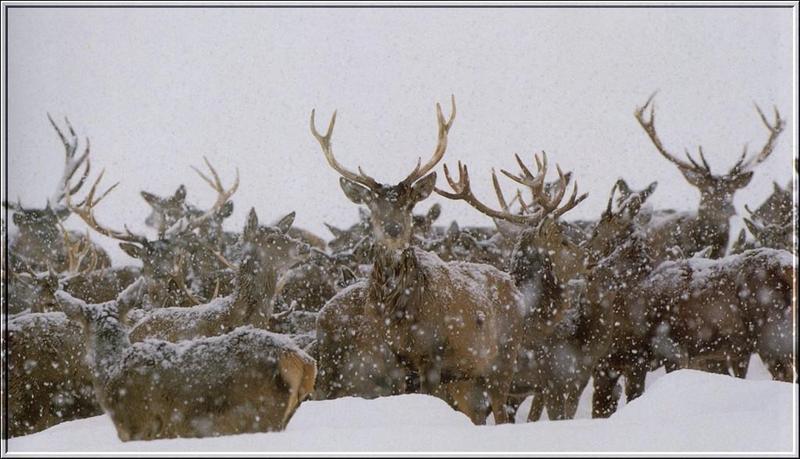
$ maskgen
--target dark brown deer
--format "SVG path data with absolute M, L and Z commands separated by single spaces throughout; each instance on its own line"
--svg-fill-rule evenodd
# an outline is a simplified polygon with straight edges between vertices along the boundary
M 750 250 L 738 255 L 717 259 L 695 258 L 665 262 L 655 267 L 646 238 L 636 226 L 636 216 L 646 196 L 636 195 L 622 202 L 617 211 L 612 211 L 612 197 L 586 248 L 589 255 L 587 263 L 591 267 L 588 289 L 590 300 L 610 306 L 613 311 L 612 339 L 608 354 L 599 362 L 594 374 L 593 417 L 607 417 L 615 411 L 619 395 L 615 390 L 619 376 L 626 376 L 626 396 L 629 401 L 642 394 L 646 371 L 666 363 L 668 371 L 678 368 L 692 368 L 744 377 L 751 352 L 759 352 L 776 379 L 790 380 L 793 366 L 790 341 L 792 326 L 791 280 L 793 275 L 790 253 L 768 249 Z
M 376 245 L 376 254 L 371 275 L 367 281 L 358 283 L 331 299 L 323 309 L 347 309 L 354 296 L 364 298 L 364 313 L 372 317 L 391 352 L 405 362 L 419 375 L 421 392 L 438 394 L 443 384 L 464 381 L 488 393 L 493 414 L 498 423 L 508 422 L 504 406 L 522 331 L 521 324 L 524 307 L 521 296 L 509 275 L 489 266 L 465 263 L 444 263 L 436 256 L 410 246 L 413 225 L 412 210 L 415 205 L 429 196 L 435 186 L 436 174 L 430 172 L 442 158 L 446 150 L 448 133 L 455 116 L 454 98 L 451 116 L 447 121 L 437 103 L 438 142 L 431 159 L 423 165 L 420 160 L 412 172 L 397 185 L 383 185 L 360 170 L 357 174 L 343 167 L 334 157 L 330 140 L 336 117 L 335 112 L 325 135 L 318 134 L 314 124 L 314 110 L 311 116 L 311 128 L 330 166 L 341 175 L 340 184 L 345 194 L 352 202 L 368 206 Z M 450 393 L 451 401 L 476 423 L 484 422 L 483 413 L 476 413 L 465 403 L 457 402 L 462 393 Z
M 728 245 L 730 226 L 729 220 L 735 213 L 733 202 L 734 193 L 748 185 L 752 179 L 754 167 L 768 158 L 774 149 L 777 138 L 786 126 L 776 107 L 774 120 L 771 124 L 757 105 L 758 115 L 770 134 L 761 151 L 749 158 L 746 145 L 740 158 L 725 175 L 714 175 L 704 156 L 702 147 L 698 148 L 699 162 L 686 151 L 688 162 L 680 159 L 671 153 L 664 145 L 658 136 L 655 128 L 653 94 L 644 105 L 635 111 L 635 117 L 649 137 L 658 152 L 665 158 L 676 165 L 686 180 L 700 191 L 700 201 L 697 212 L 687 213 L 670 212 L 660 216 L 648 228 L 648 241 L 653 250 L 652 255 L 656 263 L 671 258 L 689 257 L 710 246 L 710 258 L 718 258 L 723 256 Z M 649 106 L 650 110 L 649 119 L 644 118 Z
M 653 270 L 653 262 L 646 244 L 639 217 L 642 206 L 655 189 L 655 182 L 640 192 L 631 191 L 622 180 L 618 180 L 612 188 L 607 207 L 596 224 L 588 241 L 583 245 L 586 255 L 587 279 L 586 300 L 597 310 L 602 310 L 606 312 L 602 326 L 605 341 L 592 372 L 594 384 L 593 405 L 593 417 L 607 417 L 615 411 L 620 395 L 617 383 L 620 377 L 624 375 L 626 382 L 625 391 L 628 402 L 643 394 L 646 373 L 654 364 L 651 349 L 651 342 L 655 328 L 649 325 L 646 307 L 640 285 Z M 616 211 L 613 207 L 615 190 L 623 188 Z
M 559 178 L 555 186 L 546 186 L 547 160 L 544 154 L 541 159 L 536 155 L 537 173 L 532 173 L 517 155 L 521 173 L 517 175 L 502 171 L 507 176 L 530 189 L 536 206 L 526 203 L 518 192 L 517 196 L 522 212 L 511 211 L 510 205 L 504 196 L 496 174 L 492 171 L 492 181 L 501 210 L 493 209 L 478 199 L 472 191 L 467 166 L 459 163 L 459 181 L 454 181 L 445 165 L 445 176 L 454 193 L 436 189 L 438 193 L 446 198 L 463 200 L 482 213 L 493 218 L 497 222 L 508 222 L 517 226 L 517 238 L 510 260 L 509 270 L 517 285 L 524 295 L 529 313 L 525 320 L 525 336 L 521 346 L 511 390 L 512 396 L 511 406 L 518 405 L 527 396 L 533 394 L 534 400 L 528 419 L 537 420 L 546 404 L 550 419 L 566 419 L 574 416 L 579 396 L 588 381 L 593 363 L 596 359 L 596 343 L 603 338 L 596 329 L 602 311 L 592 310 L 580 300 L 583 271 L 577 261 L 582 259 L 582 250 L 566 236 L 558 220 L 560 216 L 583 201 L 587 195 L 577 196 L 577 183 L 568 201 L 561 205 L 571 178 L 558 168 Z
M 63 171 L 53 195 L 48 200 L 44 209 L 26 208 L 19 202 L 11 203 L 4 201 L 3 205 L 14 212 L 13 221 L 20 232 L 9 243 L 11 269 L 18 272 L 26 264 L 35 271 L 45 271 L 50 267 L 58 272 L 65 270 L 67 259 L 67 255 L 59 225 L 70 216 L 70 211 L 62 202 L 66 194 L 77 192 L 85 182 L 90 170 L 90 144 L 88 139 L 83 153 L 78 156 L 79 139 L 70 123 L 66 119 L 69 139 L 48 114 L 48 119 L 61 140 L 65 150 L 65 161 Z M 97 258 L 97 268 L 104 268 L 111 265 L 110 259 L 104 250 L 97 245 L 91 244 L 91 250 Z M 83 165 L 83 172 L 77 184 L 70 185 L 71 180 Z M 77 232 L 71 236 L 80 236 Z

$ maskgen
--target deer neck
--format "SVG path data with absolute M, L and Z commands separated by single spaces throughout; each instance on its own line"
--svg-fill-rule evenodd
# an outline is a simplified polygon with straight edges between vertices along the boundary
M 370 277 L 368 292 L 368 298 L 382 316 L 393 321 L 408 321 L 413 323 L 417 318 L 427 284 L 427 278 L 412 247 L 401 250 L 376 249 L 375 259 Z
M 131 346 L 126 329 L 122 325 L 118 317 L 113 314 L 109 314 L 96 320 L 91 326 L 93 333 L 89 340 L 90 346 L 90 359 L 93 363 L 93 372 L 95 377 L 102 381 L 106 381 L 111 375 L 116 367 L 122 359 L 125 350 Z
M 273 304 L 278 275 L 276 269 L 271 264 L 259 263 L 255 257 L 245 256 L 238 271 L 233 296 L 232 312 L 235 316 L 234 319 L 243 324 L 252 322 L 258 317 L 267 321 L 272 314 Z

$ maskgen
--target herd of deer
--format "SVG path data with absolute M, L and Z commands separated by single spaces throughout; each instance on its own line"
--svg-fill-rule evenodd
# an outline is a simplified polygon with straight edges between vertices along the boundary
M 492 414 L 497 423 L 511 422 L 524 398 L 533 396 L 528 421 L 538 421 L 545 409 L 552 420 L 574 418 L 581 391 L 593 380 L 593 417 L 608 417 L 616 410 L 623 380 L 627 401 L 643 394 L 645 374 L 659 367 L 696 369 L 744 377 L 752 354 L 758 354 L 776 380 L 795 381 L 793 193 L 776 184 L 774 194 L 745 220 L 753 240 L 744 231 L 729 245 L 733 194 L 751 181 L 754 167 L 769 157 L 785 124 L 776 109 L 773 122 L 757 110 L 770 135 L 762 149 L 751 157 L 746 150 L 726 175 L 714 175 L 702 153 L 685 161 L 670 153 L 656 134 L 652 97 L 634 115 L 662 157 L 672 162 L 702 195 L 697 212 L 655 211 L 646 202 L 657 183 L 635 192 L 621 178 L 613 184 L 606 208 L 597 221 L 567 222 L 561 217 L 586 199 L 569 173 L 556 166 L 557 179 L 545 181 L 550 167 L 546 154 L 534 155 L 535 169 L 517 156 L 518 172 L 500 171 L 519 187 L 511 200 L 505 198 L 497 173 L 490 173 L 498 206 L 487 205 L 473 193 L 467 166 L 458 162 L 456 177 L 444 166 L 447 189 L 436 188 L 436 167 L 443 159 L 456 112 L 455 99 L 448 119 L 437 103 L 438 141 L 432 157 L 396 185 L 381 184 L 358 168 L 356 173 L 339 164 L 330 146 L 336 112 L 324 134 L 319 134 L 311 111 L 311 130 L 348 199 L 362 206 L 360 222 L 345 230 L 328 225 L 334 237 L 329 242 L 293 226 L 294 212 L 266 226 L 251 209 L 242 233 L 223 231 L 223 220 L 232 214 L 239 177 L 228 188 L 208 161 L 209 175 L 194 169 L 218 194 L 206 212 L 188 203 L 183 184 L 167 199 L 142 191 L 153 211 L 145 223 L 158 234 L 153 238 L 100 224 L 95 208 L 114 187 L 98 193 L 101 172 L 83 200 L 75 197 L 90 175 L 89 143 L 79 156 L 79 139 L 67 121 L 67 134 L 50 119 L 66 150 L 65 172 L 43 210 L 6 202 L 17 229 L 3 253 L 4 313 L 8 317 L 4 358 L 8 369 L 8 436 L 25 435 L 67 420 L 108 412 L 122 440 L 209 436 L 283 429 L 303 398 L 367 397 L 417 392 L 438 396 L 480 425 Z M 414 207 L 435 192 L 448 199 L 461 200 L 493 220 L 494 227 L 437 227 L 438 204 L 423 215 L 412 214 Z M 111 266 L 109 256 L 85 234 L 65 230 L 61 222 L 74 213 L 96 232 L 112 239 L 142 266 Z

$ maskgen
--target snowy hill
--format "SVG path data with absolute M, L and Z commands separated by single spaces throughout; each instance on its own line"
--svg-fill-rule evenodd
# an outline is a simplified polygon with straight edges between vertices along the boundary
M 684 370 L 661 376 L 650 385 L 644 396 L 623 407 L 608 420 L 583 419 L 497 426 L 473 426 L 464 415 L 451 409 L 441 400 L 423 395 L 406 395 L 367 400 L 353 398 L 303 402 L 284 432 L 200 439 L 184 439 L 121 443 L 108 416 L 102 416 L 60 424 L 43 432 L 9 440 L 9 453 L 34 452 L 265 452 L 353 452 L 376 451 L 409 452 L 439 451 L 530 452 L 628 451 L 637 452 L 702 451 L 729 451 L 782 453 L 798 452 L 792 436 L 797 427 L 795 406 L 797 385 L 764 380 L 745 380 L 688 370 Z

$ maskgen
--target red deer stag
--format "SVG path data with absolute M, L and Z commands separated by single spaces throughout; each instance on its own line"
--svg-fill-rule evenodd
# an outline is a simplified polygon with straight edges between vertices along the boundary
M 90 171 L 90 145 L 87 138 L 84 153 L 78 156 L 79 139 L 68 120 L 66 122 L 70 136 L 69 140 L 48 114 L 49 120 L 61 140 L 65 150 L 65 161 L 62 175 L 54 193 L 48 200 L 44 209 L 25 208 L 19 201 L 15 204 L 4 201 L 3 205 L 14 212 L 13 221 L 19 231 L 9 242 L 10 255 L 9 260 L 12 270 L 18 271 L 26 264 L 36 271 L 48 270 L 48 265 L 58 272 L 65 270 L 67 252 L 58 225 L 70 216 L 70 210 L 61 203 L 67 193 L 76 193 L 84 183 Z M 110 259 L 102 248 L 93 244 L 91 250 L 97 258 L 97 269 L 110 266 Z M 77 184 L 68 189 L 72 178 L 82 166 L 84 170 Z M 73 233 L 73 237 L 81 237 L 78 233 Z
M 665 212 L 653 219 L 647 229 L 648 243 L 653 249 L 652 255 L 656 264 L 666 259 L 689 257 L 711 246 L 709 258 L 718 258 L 724 255 L 728 244 L 730 227 L 729 218 L 736 213 L 733 204 L 733 196 L 736 191 L 748 185 L 752 179 L 754 167 L 768 158 L 774 149 L 777 138 L 786 126 L 776 107 L 774 123 L 770 123 L 762 111 L 756 106 L 760 118 L 769 132 L 769 137 L 759 153 L 749 158 L 746 144 L 740 158 L 725 175 L 714 175 L 704 156 L 702 147 L 698 147 L 700 163 L 686 151 L 687 162 L 670 153 L 658 136 L 655 126 L 655 110 L 653 102 L 654 93 L 644 105 L 635 111 L 635 117 L 661 155 L 677 166 L 686 180 L 700 191 L 701 197 L 697 212 L 685 213 Z M 649 119 L 644 117 L 649 106 L 650 110 Z
M 547 159 L 545 154 L 541 159 L 536 155 L 537 173 L 535 174 L 516 156 L 521 172 L 517 175 L 502 171 L 508 177 L 530 189 L 535 205 L 526 203 L 519 192 L 517 196 L 522 212 L 513 212 L 504 196 L 496 174 L 492 171 L 492 181 L 501 210 L 493 209 L 479 200 L 472 191 L 467 166 L 459 164 L 459 181 L 454 181 L 445 165 L 445 176 L 454 193 L 436 189 L 438 193 L 446 198 L 463 200 L 482 213 L 500 222 L 507 222 L 516 225 L 516 242 L 510 258 L 510 272 L 518 287 L 524 294 L 528 312 L 525 322 L 525 336 L 521 346 L 512 386 L 512 405 L 518 405 L 527 395 L 535 394 L 528 420 L 537 420 L 546 405 L 550 419 L 567 419 L 574 416 L 580 394 L 587 383 L 603 337 L 598 325 L 603 315 L 603 310 L 594 310 L 581 301 L 583 251 L 566 234 L 558 218 L 585 199 L 587 194 L 578 196 L 576 182 L 569 200 L 562 204 L 571 176 L 562 172 L 558 166 L 559 180 L 553 184 L 546 185 Z
M 455 102 L 453 97 L 451 117 L 446 121 L 437 103 L 438 142 L 431 159 L 424 164 L 419 161 L 412 172 L 397 185 L 380 184 L 361 170 L 356 174 L 342 166 L 334 157 L 331 146 L 331 136 L 336 117 L 334 113 L 325 136 L 316 131 L 312 110 L 311 129 L 331 167 L 341 175 L 339 184 L 350 201 L 368 206 L 376 245 L 376 254 L 371 275 L 367 280 L 354 284 L 332 298 L 321 311 L 318 326 L 321 371 L 327 371 L 334 362 L 325 362 L 332 357 L 326 350 L 339 344 L 324 342 L 332 334 L 322 317 L 352 310 L 355 302 L 362 302 L 364 313 L 376 327 L 391 352 L 419 375 L 421 392 L 432 394 L 446 393 L 451 403 L 477 423 L 485 422 L 484 414 L 475 412 L 465 399 L 476 387 L 487 393 L 495 419 L 499 423 L 509 421 L 504 407 L 522 332 L 521 325 L 524 308 L 521 295 L 508 275 L 490 266 L 458 262 L 446 263 L 434 255 L 410 246 L 413 225 L 412 212 L 414 206 L 429 196 L 435 186 L 436 173 L 431 171 L 442 158 L 447 147 L 447 136 L 455 116 Z

